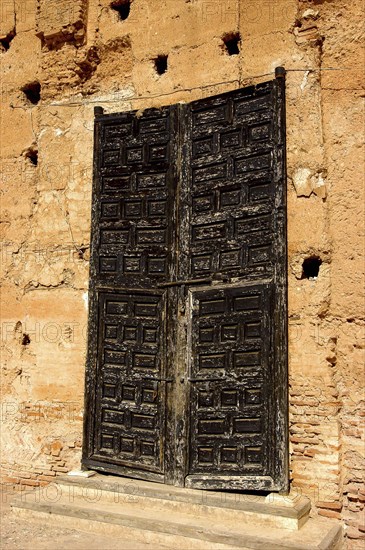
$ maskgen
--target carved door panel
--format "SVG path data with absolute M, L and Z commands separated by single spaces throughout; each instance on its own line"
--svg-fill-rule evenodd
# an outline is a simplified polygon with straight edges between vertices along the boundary
M 86 383 L 86 410 L 83 464 L 94 469 L 150 480 L 202 488 L 284 490 L 287 486 L 287 433 L 285 165 L 284 81 L 280 79 L 185 105 L 114 115 L 96 116 L 90 285 L 89 344 Z
M 187 434 L 189 458 L 185 483 L 193 487 L 261 489 L 272 490 L 285 487 L 287 482 L 286 397 L 286 293 L 285 166 L 284 89 L 281 81 L 277 80 L 212 98 L 191 103 L 186 114 L 185 188 L 183 208 L 187 219 L 182 231 L 181 240 L 184 262 L 181 266 L 191 279 L 211 279 L 211 289 L 200 289 L 192 284 L 189 290 L 187 354 L 189 367 L 187 371 L 189 419 Z
M 86 420 L 84 439 L 84 464 L 102 470 L 164 482 L 164 448 L 166 429 L 166 372 L 167 290 L 157 288 L 159 283 L 170 281 L 175 275 L 175 200 L 177 179 L 176 174 L 176 108 L 166 108 L 158 110 L 150 109 L 140 116 L 135 113 L 96 117 L 95 126 L 94 181 L 92 215 L 92 254 L 90 270 L 90 299 L 88 363 L 86 383 Z

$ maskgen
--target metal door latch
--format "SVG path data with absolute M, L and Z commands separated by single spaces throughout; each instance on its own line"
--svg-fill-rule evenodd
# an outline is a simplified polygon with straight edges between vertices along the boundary
M 163 382 L 170 383 L 174 382 L 174 379 L 170 378 L 156 378 L 142 377 L 142 380 L 146 381 L 157 382 Z
M 211 284 L 213 279 L 209 278 L 199 278 L 201 279 L 180 280 L 176 281 L 172 281 L 158 284 L 157 286 L 158 288 L 162 288 L 178 286 L 183 286 L 197 284 Z

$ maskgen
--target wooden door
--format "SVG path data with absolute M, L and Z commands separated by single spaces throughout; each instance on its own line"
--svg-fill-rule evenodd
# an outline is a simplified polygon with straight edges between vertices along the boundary
M 165 108 L 158 110 L 148 110 L 140 118 L 136 112 L 96 117 L 95 130 L 94 181 L 92 215 L 92 256 L 90 270 L 89 347 L 86 385 L 87 391 L 86 412 L 87 418 L 84 442 L 84 463 L 92 468 L 164 482 L 166 423 L 167 360 L 167 291 L 157 287 L 159 283 L 170 280 L 175 276 L 176 208 L 176 108 Z
M 226 489 L 286 490 L 287 480 L 286 242 L 284 81 L 279 71 L 276 80 L 188 104 L 137 112 L 108 115 L 98 114 L 95 121 L 95 157 L 90 284 L 89 345 L 86 385 L 86 412 L 83 465 L 127 476 L 192 487 Z

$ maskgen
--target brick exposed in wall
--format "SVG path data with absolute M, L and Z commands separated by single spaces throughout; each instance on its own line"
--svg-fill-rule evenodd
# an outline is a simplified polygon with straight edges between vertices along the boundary
M 36 33 L 48 47 L 54 47 L 58 44 L 68 41 L 72 41 L 76 44 L 80 44 L 83 42 L 86 30 L 87 4 L 87 0 L 64 0 L 61 2 L 58 0 L 37 0 L 37 20 Z

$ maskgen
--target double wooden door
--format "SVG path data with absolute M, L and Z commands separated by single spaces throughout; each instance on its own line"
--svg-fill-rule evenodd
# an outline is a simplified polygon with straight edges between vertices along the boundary
M 284 81 L 280 76 L 272 81 L 195 102 L 136 112 L 105 114 L 97 108 L 95 119 L 94 181 L 93 185 L 89 328 L 83 465 L 98 470 L 136 478 L 198 488 L 262 490 L 286 490 L 287 484 L 286 242 Z

